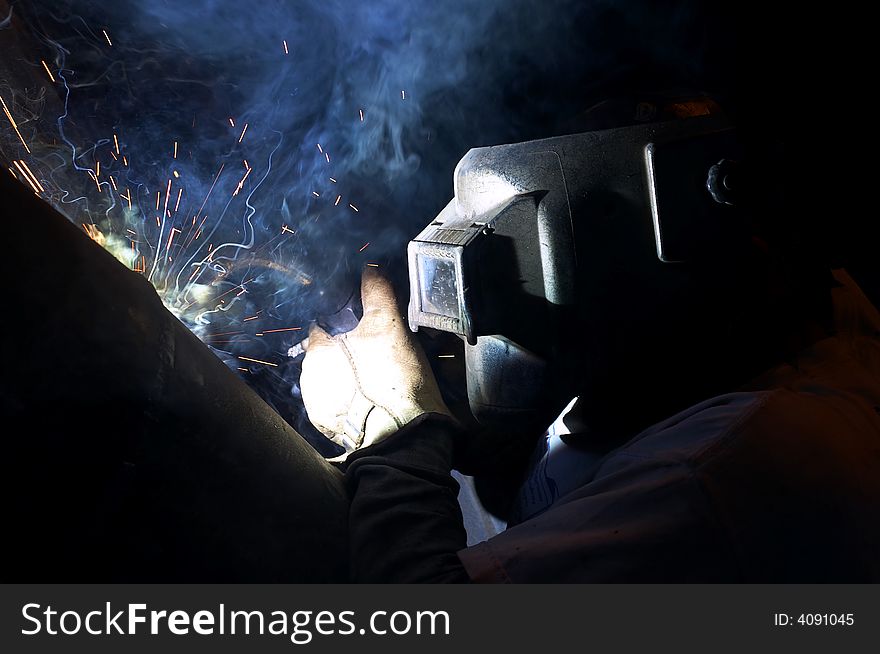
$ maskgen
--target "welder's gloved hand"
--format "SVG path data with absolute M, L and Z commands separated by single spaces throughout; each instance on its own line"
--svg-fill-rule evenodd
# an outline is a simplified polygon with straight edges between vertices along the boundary
M 310 331 L 306 357 L 303 362 L 300 382 L 304 404 L 310 421 L 326 436 L 346 449 L 346 453 L 336 460 L 344 460 L 351 451 L 376 443 L 389 436 L 421 414 L 433 412 L 452 416 L 442 398 L 432 371 L 422 350 L 399 313 L 391 283 L 373 269 L 367 267 L 362 279 L 363 318 L 354 330 L 332 337 L 315 324 Z

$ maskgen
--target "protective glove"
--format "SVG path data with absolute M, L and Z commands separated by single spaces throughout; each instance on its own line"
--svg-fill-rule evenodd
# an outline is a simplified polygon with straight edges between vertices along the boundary
M 309 419 L 325 436 L 346 449 L 346 453 L 335 460 L 344 460 L 352 451 L 382 441 L 421 414 L 433 412 L 452 416 L 443 400 L 425 355 L 399 313 L 391 284 L 374 269 L 367 267 L 362 278 L 363 317 L 355 330 L 332 337 L 317 325 L 311 327 L 300 382 L 303 400 Z

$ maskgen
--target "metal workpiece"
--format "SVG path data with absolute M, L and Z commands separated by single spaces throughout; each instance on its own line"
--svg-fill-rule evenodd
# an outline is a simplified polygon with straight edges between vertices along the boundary
M 9 178 L 0 182 L 1 212 L 10 246 L 0 262 L 6 285 L 2 341 L 4 372 L 0 396 L 5 424 L 2 515 L 7 557 L 17 563 L 3 571 L 8 579 L 67 581 L 340 581 L 347 576 L 347 499 L 340 472 L 327 462 L 168 311 L 146 278 L 129 270 L 59 214 Z

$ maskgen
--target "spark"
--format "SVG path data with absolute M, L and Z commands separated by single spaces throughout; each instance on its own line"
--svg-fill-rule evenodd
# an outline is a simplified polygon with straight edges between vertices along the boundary
M 82 225 L 85 231 L 90 238 L 101 245 L 103 245 L 105 240 L 103 235 L 95 224 L 87 224 L 83 223 Z
M 240 371 L 246 372 L 250 372 L 247 368 L 241 367 L 236 368 Z
M 47 64 L 44 60 L 41 60 L 41 62 L 48 75 L 50 79 L 54 84 L 55 80 L 55 79 L 50 70 Z
M 234 198 L 242 189 L 245 181 L 253 169 L 249 167 L 242 178 L 238 184 L 236 189 L 233 194 Z
M 127 196 L 122 196 L 127 198 L 129 208 L 130 212 L 132 210 L 132 206 L 131 195 L 130 189 L 126 188 Z
M 238 140 L 238 143 L 241 143 L 243 139 L 248 127 L 248 123 L 245 123 L 244 127 Z
M 168 242 L 166 248 L 166 255 L 169 251 L 171 246 L 176 232 L 176 233 L 180 233 L 181 230 L 177 228 L 172 228 L 169 237 Z
M 249 164 L 247 160 L 243 160 L 244 167 L 247 169 L 248 168 L 250 168 Z
M 288 55 L 289 54 L 288 45 L 286 40 L 284 40 L 282 41 L 285 54 L 286 55 Z
M 113 134 L 115 149 L 117 154 L 120 154 L 120 149 L 118 139 L 116 134 L 115 133 Z
M 245 332 L 241 331 L 231 331 L 229 332 L 224 332 L 212 334 L 207 337 L 209 338 L 213 338 L 218 336 L 231 335 L 243 334 Z
M 317 192 L 316 191 L 312 191 L 312 194 L 316 197 L 320 197 L 320 194 Z
M 355 212 L 359 212 L 359 209 L 354 205 L 350 203 L 349 202 L 349 207 L 355 211 Z
M 184 189 L 180 187 L 174 210 L 175 214 L 177 212 L 180 204 L 183 190 Z
M 22 159 L 21 164 L 40 190 L 40 191 L 45 192 L 44 188 L 36 176 L 31 170 L 26 161 Z
M 100 175 L 100 161 L 97 161 L 96 164 L 96 170 L 95 174 L 98 178 Z
M 185 249 L 195 240 L 199 238 L 202 232 L 202 228 L 208 217 L 207 213 L 203 218 L 197 229 L 195 233 L 189 241 L 184 248 Z M 193 228 L 195 225 L 196 215 L 193 218 Z M 196 271 L 198 273 L 198 266 Z M 193 276 L 195 278 L 195 272 Z
M 282 228 L 282 233 L 288 233 L 293 234 L 297 233 L 295 231 L 290 229 L 287 225 L 283 225 Z
M 13 117 L 5 102 L 0 95 L 0 104 L 2 104 L 3 110 L 18 136 L 21 142 L 28 154 L 32 153 L 29 148 L 25 142 Z
M 326 153 L 324 153 L 327 163 L 330 163 L 330 158 L 329 153 L 324 152 Z
M 231 126 L 232 127 L 234 128 L 235 127 L 235 123 L 233 118 L 229 116 L 228 120 Z
M 87 170 L 88 173 L 95 183 L 98 191 L 101 192 L 100 182 L 95 174 L 92 170 Z
M 256 278 L 252 278 L 236 286 L 231 289 L 225 292 L 216 298 L 217 300 L 240 288 L 244 288 L 245 284 L 250 282 Z M 213 246 L 209 244 L 209 252 Z
M 172 181 L 170 178 L 168 180 L 164 205 L 164 210 L 163 215 L 168 215 L 168 206 Z
M 303 327 L 290 327 L 288 328 L 283 328 L 267 330 L 262 330 L 264 334 L 281 332 L 294 331 L 300 331 Z
M 177 159 L 178 147 L 178 142 L 174 140 L 173 151 L 173 159 Z
M 328 179 L 333 183 L 337 183 L 337 180 L 335 178 L 331 177 Z
M 115 161 L 118 161 L 118 157 L 117 157 L 116 153 L 114 153 L 111 149 L 110 153 L 112 157 L 113 157 Z
M 24 171 L 19 162 L 14 160 L 13 163 L 19 170 L 24 178 L 34 191 L 35 193 L 39 194 L 39 189 L 31 179 Z
M 188 281 L 191 282 L 195 279 L 201 270 L 202 264 L 200 263 L 195 266 L 195 269 L 193 273 L 190 277 Z M 195 303 L 195 300 L 189 305 L 190 306 Z M 188 247 L 188 243 L 184 248 Z
M 323 149 L 320 143 L 316 144 L 318 151 L 323 154 Z
M 127 158 L 124 154 L 123 157 L 123 162 L 126 167 L 129 165 L 128 162 Z
M 359 109 L 359 113 L 360 121 L 363 122 L 364 122 L 364 113 L 363 109 Z
M 242 323 L 243 322 L 251 321 L 256 319 L 259 318 L 259 311 L 258 313 L 250 317 L 243 319 Z
M 442 355 L 438 355 L 438 358 L 453 358 L 456 356 L 453 354 L 446 354 Z
M 401 90 L 401 96 L 402 100 L 405 100 L 406 98 L 405 94 L 405 90 Z
M 157 190 L 156 207 L 156 212 L 157 210 L 158 212 L 161 199 L 161 192 Z
M 176 170 L 174 170 L 172 174 L 175 179 L 178 179 L 180 176 L 178 171 Z
M 359 252 L 361 252 L 365 250 L 370 244 L 370 242 L 366 242 L 358 251 Z
M 106 29 L 102 30 L 102 31 L 109 45 L 112 47 L 112 45 L 113 45 L 107 32 Z
M 334 206 L 338 206 L 338 205 L 340 201 L 342 196 L 340 195 L 338 195 L 334 204 Z
M 379 267 L 379 264 L 375 263 L 367 263 L 366 265 L 370 267 Z
M 109 178 L 113 186 L 114 190 L 118 192 L 118 188 L 116 183 L 112 175 L 110 175 Z

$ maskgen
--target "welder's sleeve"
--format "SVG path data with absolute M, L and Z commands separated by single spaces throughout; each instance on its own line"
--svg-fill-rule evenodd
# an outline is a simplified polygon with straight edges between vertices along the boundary
M 418 417 L 386 440 L 354 453 L 347 460 L 346 475 L 352 499 L 349 517 L 351 573 L 353 580 L 360 582 L 411 583 L 468 582 L 469 578 L 456 553 L 466 546 L 466 535 L 458 499 L 459 484 L 451 477 L 453 443 L 460 428 L 447 416 L 431 413 Z

